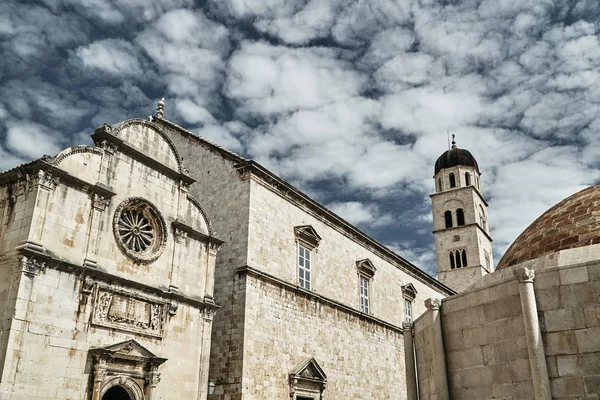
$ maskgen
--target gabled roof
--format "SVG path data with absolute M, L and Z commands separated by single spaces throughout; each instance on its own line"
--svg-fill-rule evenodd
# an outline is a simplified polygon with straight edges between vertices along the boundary
M 301 363 L 293 370 L 289 373 L 290 379 L 303 379 L 325 383 L 327 381 L 327 377 L 315 358 L 307 358 Z
M 153 117 L 153 121 L 164 123 L 164 125 L 176 130 L 185 135 L 196 140 L 200 145 L 213 151 L 217 152 L 233 162 L 237 162 L 235 166 L 240 173 L 248 172 L 266 182 L 272 190 L 285 193 L 284 197 L 290 201 L 301 205 L 304 210 L 308 210 L 311 214 L 324 221 L 346 236 L 363 245 L 384 259 L 416 279 L 446 295 L 457 294 L 454 290 L 440 282 L 413 264 L 346 221 L 298 189 L 253 160 L 249 160 L 239 155 L 213 143 L 199 135 L 192 132 L 162 117 Z

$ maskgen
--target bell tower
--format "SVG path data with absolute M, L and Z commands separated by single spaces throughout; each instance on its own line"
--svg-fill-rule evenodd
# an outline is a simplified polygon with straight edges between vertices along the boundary
M 493 266 L 491 238 L 489 232 L 487 209 L 488 205 L 482 194 L 480 179 L 481 174 L 476 160 L 468 150 L 458 148 L 452 134 L 452 146 L 436 160 L 434 173 L 435 193 L 431 194 L 437 266 L 438 280 L 458 292 L 462 292 L 484 275 L 492 271 Z

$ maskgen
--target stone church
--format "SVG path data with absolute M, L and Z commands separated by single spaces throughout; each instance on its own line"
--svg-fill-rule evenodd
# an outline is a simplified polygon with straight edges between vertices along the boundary
M 600 186 L 570 197 L 546 213 L 519 237 L 493 272 L 491 241 L 478 164 L 469 151 L 453 146 L 436 161 L 432 199 L 439 282 L 255 162 L 216 145 L 166 119 L 162 100 L 154 117 L 101 126 L 92 135 L 95 146 L 75 146 L 0 174 L 0 313 L 0 399 L 140 400 L 177 399 L 241 400 L 264 399 L 319 400 L 366 399 L 598 399 L 600 373 L 600 224 L 597 220 Z

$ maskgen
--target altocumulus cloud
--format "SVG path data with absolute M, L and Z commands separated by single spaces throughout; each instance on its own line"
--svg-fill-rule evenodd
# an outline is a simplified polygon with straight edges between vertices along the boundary
M 496 262 L 518 233 L 548 207 L 573 192 L 600 180 L 600 72 L 599 9 L 596 1 L 496 0 L 430 1 L 412 0 L 208 0 L 201 8 L 189 0 L 178 0 L 162 3 L 133 0 L 45 0 L 28 4 L 12 0 L 0 3 L 0 50 L 4 61 L 0 66 L 0 167 L 6 168 L 81 141 L 98 124 L 149 115 L 159 97 L 167 97 L 167 117 L 226 147 L 259 161 L 429 272 L 435 271 L 429 200 L 434 160 L 446 149 L 446 130 L 456 134 L 459 146 L 468 148 L 479 160 L 484 193 L 488 199 Z

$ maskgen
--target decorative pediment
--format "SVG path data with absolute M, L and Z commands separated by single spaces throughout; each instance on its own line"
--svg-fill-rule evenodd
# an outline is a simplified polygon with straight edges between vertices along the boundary
M 126 341 L 102 348 L 104 352 L 112 353 L 114 355 L 123 355 L 146 358 L 154 358 L 156 357 L 153 353 L 137 342 L 132 339 Z
M 316 381 L 325 383 L 327 379 L 326 375 L 318 363 L 314 358 L 308 358 L 296 367 L 290 374 L 290 379 L 308 379 L 312 381 Z
M 417 290 L 416 289 L 412 283 L 408 283 L 408 284 L 401 287 L 403 296 L 411 301 L 415 299 L 417 294 Z
M 294 231 L 296 238 L 313 247 L 313 248 L 318 246 L 320 241 L 321 241 L 321 237 L 317 233 L 315 229 L 310 225 L 305 225 L 299 226 L 294 227 Z
M 368 278 L 372 278 L 374 275 L 376 271 L 376 269 L 372 262 L 368 259 L 362 259 L 364 260 L 360 260 L 356 261 L 356 265 L 359 272 L 360 273 L 368 277 Z
M 93 376 L 92 399 L 101 399 L 113 387 L 118 386 L 126 392 L 131 400 L 140 400 L 152 398 L 152 393 L 160 381 L 159 367 L 168 359 L 158 357 L 136 341 L 132 339 L 101 348 L 90 349 L 89 353 L 93 361 Z

